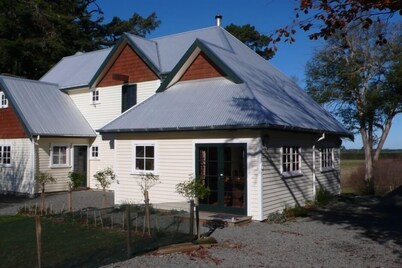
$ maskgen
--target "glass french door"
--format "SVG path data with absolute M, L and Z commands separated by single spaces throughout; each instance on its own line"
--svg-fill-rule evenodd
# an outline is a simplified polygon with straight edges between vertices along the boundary
M 73 165 L 73 172 L 80 173 L 84 178 L 80 186 L 83 187 L 87 187 L 87 160 L 87 155 L 88 147 L 86 146 L 78 146 L 74 145 Z
M 231 213 L 245 215 L 247 206 L 247 200 L 246 191 L 247 179 L 246 158 L 247 160 L 246 144 L 235 143 L 233 144 L 196 144 L 196 177 L 202 181 L 210 190 L 210 194 L 205 198 L 200 201 L 200 210 Z

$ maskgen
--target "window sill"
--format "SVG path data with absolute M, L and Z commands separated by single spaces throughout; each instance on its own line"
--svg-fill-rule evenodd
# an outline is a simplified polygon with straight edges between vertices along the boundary
M 139 170 L 135 170 L 131 172 L 131 175 L 139 175 L 152 174 L 156 176 L 160 175 L 157 173 L 159 172 L 148 170 L 149 171 Z
M 97 106 L 95 105 L 99 105 L 102 103 L 100 102 L 91 102 L 90 105 Z
M 100 161 L 100 158 L 91 158 L 88 160 L 93 161 Z
M 52 169 L 60 169 L 71 168 L 71 166 L 67 165 L 53 165 L 49 167 Z
M 13 168 L 13 165 L 0 165 L 0 169 L 3 168 Z
M 300 171 L 291 171 L 289 172 L 283 172 L 282 174 L 282 178 L 288 178 L 299 177 L 303 176 L 303 173 Z
M 332 167 L 328 168 L 323 168 L 319 171 L 322 173 L 326 173 L 334 171 L 336 171 L 336 169 Z

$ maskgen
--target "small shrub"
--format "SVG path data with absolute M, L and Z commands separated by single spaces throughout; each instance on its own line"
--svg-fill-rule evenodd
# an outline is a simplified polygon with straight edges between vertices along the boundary
M 308 216 L 308 212 L 306 208 L 300 206 L 297 206 L 293 207 L 286 207 L 284 210 L 284 214 L 287 220 L 292 219 L 298 217 L 306 217 Z
M 78 187 L 83 183 L 85 179 L 85 175 L 83 173 L 75 172 L 70 172 L 69 171 L 68 176 L 70 180 L 69 184 L 72 189 L 74 189 Z
M 176 187 L 176 192 L 178 193 L 189 200 L 197 198 L 202 199 L 204 198 L 208 195 L 210 191 L 198 178 L 193 178 L 190 174 L 188 181 L 182 182 L 177 184 Z
M 266 221 L 264 221 L 271 224 L 273 223 L 277 224 L 281 224 L 286 222 L 286 218 L 284 213 L 279 213 L 281 212 L 277 211 L 273 213 L 270 213 L 267 217 Z
M 314 203 L 319 206 L 324 206 L 331 202 L 333 198 L 332 194 L 327 190 L 323 188 L 321 188 L 316 192 L 315 201 Z

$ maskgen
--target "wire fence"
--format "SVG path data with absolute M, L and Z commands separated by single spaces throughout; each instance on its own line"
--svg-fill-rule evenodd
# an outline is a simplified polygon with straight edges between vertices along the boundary
M 48 266 L 83 266 L 94 267 L 116 261 L 120 261 L 127 258 L 168 245 L 184 242 L 191 241 L 193 236 L 190 232 L 193 225 L 190 215 L 190 205 L 186 203 L 173 203 L 169 204 L 127 204 L 103 209 L 92 207 L 84 208 L 71 212 L 60 211 L 54 212 L 48 206 L 42 211 L 36 206 L 25 206 L 20 209 L 20 214 L 35 216 L 36 220 L 34 230 L 36 234 L 36 242 L 34 248 L 37 248 L 38 267 L 44 263 Z

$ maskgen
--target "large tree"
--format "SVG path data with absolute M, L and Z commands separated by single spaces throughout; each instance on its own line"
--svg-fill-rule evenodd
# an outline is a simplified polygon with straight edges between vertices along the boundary
M 243 25 L 242 26 L 231 24 L 227 26 L 226 25 L 225 29 L 256 52 L 258 54 L 267 60 L 272 58 L 275 53 L 269 46 L 272 39 L 265 35 L 258 32 L 255 27 L 249 24 Z
M 385 142 L 395 116 L 402 111 L 401 66 L 402 48 L 401 25 L 395 25 L 391 28 L 387 28 L 381 23 L 368 28 L 350 27 L 337 31 L 330 36 L 322 49 L 318 51 L 308 63 L 306 71 L 306 86 L 309 94 L 320 103 L 325 104 L 337 115 L 350 130 L 356 133 L 360 133 L 364 149 L 366 170 L 365 179 L 368 184 L 373 178 L 373 169 Z M 388 40 L 386 44 L 378 44 L 377 39 L 379 33 L 383 33 Z
M 109 23 L 103 24 L 103 12 L 95 0 L 75 0 L 71 1 L 57 0 L 1 0 L 0 5 L 0 73 L 7 73 L 34 79 L 41 77 L 53 65 L 64 56 L 70 55 L 80 51 L 89 51 L 113 45 L 119 37 L 123 31 L 144 35 L 158 26 L 160 22 L 154 13 L 145 18 L 135 13 L 128 21 L 115 18 Z

